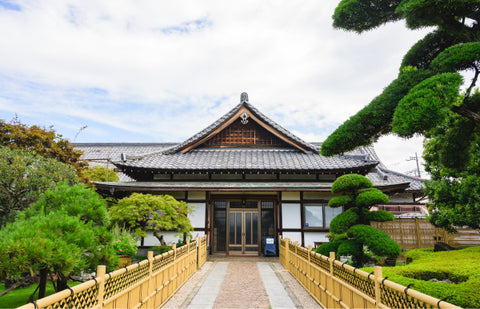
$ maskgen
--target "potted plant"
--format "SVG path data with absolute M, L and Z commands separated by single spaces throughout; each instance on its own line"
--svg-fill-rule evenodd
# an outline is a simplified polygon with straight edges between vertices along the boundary
M 119 257 L 120 263 L 120 267 L 124 267 L 130 265 L 131 265 L 131 260 L 135 255 L 137 253 L 137 249 L 138 245 L 136 240 L 128 231 L 121 229 L 114 228 L 115 238 L 113 242 L 113 247 L 116 253 Z

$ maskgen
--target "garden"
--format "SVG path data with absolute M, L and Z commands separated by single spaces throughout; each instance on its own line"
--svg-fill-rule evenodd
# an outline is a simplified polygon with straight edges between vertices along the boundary
M 409 286 L 413 289 L 439 299 L 444 299 L 448 302 L 464 308 L 480 308 L 480 273 L 479 269 L 480 261 L 480 246 L 477 246 L 448 251 L 434 252 L 433 249 L 417 249 L 409 251 L 405 254 L 407 265 L 398 265 L 394 267 L 383 267 L 383 276 L 394 282 L 405 286 Z M 372 267 L 361 268 L 369 273 L 373 271 Z

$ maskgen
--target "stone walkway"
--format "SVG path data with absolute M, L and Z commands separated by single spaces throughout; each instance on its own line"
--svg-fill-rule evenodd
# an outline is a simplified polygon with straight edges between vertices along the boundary
M 188 309 L 221 308 L 260 308 L 264 309 L 315 308 L 321 308 L 309 294 L 303 288 L 283 267 L 279 262 L 226 261 L 206 262 L 203 267 L 192 276 L 162 308 L 169 309 L 177 308 Z

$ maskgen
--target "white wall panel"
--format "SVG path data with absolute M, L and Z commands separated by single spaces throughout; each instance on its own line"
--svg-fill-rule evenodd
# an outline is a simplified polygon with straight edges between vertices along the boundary
M 301 217 L 300 204 L 282 204 L 282 228 L 301 228 Z
M 206 204 L 204 203 L 189 203 L 189 204 L 194 206 L 194 212 L 188 216 L 190 220 L 192 227 L 197 228 L 205 228 L 205 212 Z
M 315 247 L 314 242 L 328 242 L 327 233 L 325 232 L 306 232 L 305 234 L 304 232 L 304 237 L 305 247 L 307 247 L 310 245 L 312 245 L 312 247 Z
M 282 238 L 287 239 L 285 238 L 289 238 L 292 242 L 298 241 L 300 245 L 301 243 L 301 233 L 299 232 L 283 232 Z

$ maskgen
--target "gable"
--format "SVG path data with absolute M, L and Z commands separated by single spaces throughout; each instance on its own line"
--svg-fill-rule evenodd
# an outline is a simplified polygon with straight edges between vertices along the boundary
M 246 93 L 242 93 L 241 99 L 241 103 L 225 115 L 208 127 L 184 142 L 164 152 L 165 154 L 184 153 L 188 152 L 194 149 L 216 147 L 216 148 L 239 147 L 247 147 L 293 148 L 305 153 L 316 153 L 317 149 L 312 145 L 302 140 L 270 119 L 248 103 L 248 97 Z
M 253 120 L 243 119 L 239 118 L 221 131 L 206 141 L 201 147 L 273 147 L 271 148 L 280 147 L 284 148 L 286 147 L 292 147 L 281 139 L 264 128 Z

